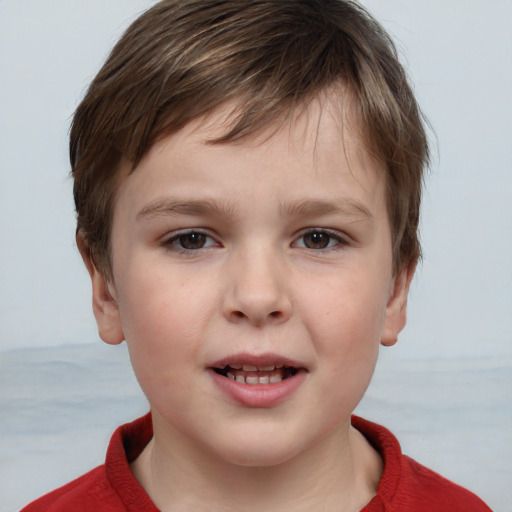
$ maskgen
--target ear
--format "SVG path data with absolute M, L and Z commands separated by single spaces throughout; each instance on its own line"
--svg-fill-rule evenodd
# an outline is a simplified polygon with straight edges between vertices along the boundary
M 115 298 L 115 289 L 113 283 L 96 267 L 88 247 L 82 236 L 78 232 L 75 239 L 80 253 L 91 278 L 93 298 L 92 303 L 94 315 L 97 323 L 99 336 L 105 342 L 109 344 L 120 344 L 124 339 L 124 335 L 121 323 L 118 305 Z
M 409 266 L 404 268 L 397 272 L 393 278 L 389 299 L 386 308 L 386 312 L 383 332 L 381 340 L 381 344 L 385 346 L 392 346 L 397 342 L 399 333 L 405 327 L 407 316 L 407 299 L 410 286 L 416 266 L 415 262 Z

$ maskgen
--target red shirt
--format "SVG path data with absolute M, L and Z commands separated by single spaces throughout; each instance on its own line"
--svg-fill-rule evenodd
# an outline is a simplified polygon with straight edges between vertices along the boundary
M 105 464 L 98 467 L 79 478 L 35 501 L 26 507 L 20 512 L 128 512 L 160 512 L 132 474 L 129 465 L 141 452 L 152 437 L 152 426 L 150 413 L 142 418 L 118 428 L 114 433 L 108 447 Z M 383 427 L 355 416 L 352 419 L 352 425 L 360 431 L 380 454 L 384 461 L 384 469 L 375 497 L 360 512 L 493 512 L 478 497 L 461 487 L 447 480 L 401 453 L 400 445 L 394 436 Z

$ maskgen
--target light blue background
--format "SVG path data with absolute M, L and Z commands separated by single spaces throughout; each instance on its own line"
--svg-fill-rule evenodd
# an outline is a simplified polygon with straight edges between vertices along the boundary
M 512 354 L 512 103 L 510 96 L 512 77 L 512 2 L 508 0 L 428 0 L 366 0 L 366 4 L 397 40 L 400 51 L 414 82 L 418 97 L 437 134 L 433 148 L 434 162 L 424 201 L 422 235 L 425 258 L 411 290 L 409 324 L 395 350 L 396 357 L 466 357 Z M 153 2 L 146 0 L 0 0 L 0 312 L 0 349 L 29 346 L 92 343 L 98 341 L 91 311 L 89 282 L 74 244 L 74 218 L 67 155 L 67 130 L 74 109 L 109 50 L 129 21 Z
M 432 174 L 427 180 L 422 222 L 424 259 L 411 289 L 408 325 L 396 347 L 383 351 L 383 360 L 362 411 L 367 416 L 392 428 L 410 455 L 479 493 L 498 512 L 510 511 L 508 486 L 512 477 L 512 181 L 512 0 L 365 0 L 365 4 L 396 38 L 402 59 L 412 76 L 418 98 L 434 129 Z M 131 377 L 124 349 L 100 346 L 90 306 L 90 285 L 74 243 L 74 217 L 67 154 L 67 133 L 72 113 L 109 50 L 130 21 L 153 2 L 148 0 L 0 0 L 0 511 L 7 512 L 100 462 L 113 427 L 143 411 L 146 406 Z

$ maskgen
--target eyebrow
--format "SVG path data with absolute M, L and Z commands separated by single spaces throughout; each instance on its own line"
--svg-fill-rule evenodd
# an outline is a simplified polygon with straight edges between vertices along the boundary
M 234 217 L 236 213 L 236 207 L 229 202 L 210 199 L 206 200 L 181 200 L 170 198 L 168 199 L 153 201 L 140 210 L 136 216 L 137 220 L 148 219 L 163 216 L 183 215 L 200 216 L 214 216 L 227 218 Z M 306 200 L 280 204 L 279 211 L 283 214 L 290 217 L 296 216 L 301 217 L 319 217 L 331 215 L 340 215 L 351 218 L 355 221 L 364 221 L 373 223 L 373 216 L 368 208 L 362 203 L 356 200 L 348 198 L 329 201 L 315 200 Z
M 373 223 L 373 216 L 369 209 L 361 202 L 350 198 L 343 198 L 330 201 L 310 200 L 301 201 L 294 203 L 280 205 L 280 210 L 290 216 L 319 217 L 331 215 L 341 215 L 345 217 L 353 218 L 356 221 L 365 221 Z
M 234 216 L 235 210 L 234 206 L 230 203 L 213 200 L 180 200 L 169 198 L 169 199 L 154 201 L 144 207 L 137 215 L 137 220 L 162 216 L 175 215 L 210 216 L 230 217 Z

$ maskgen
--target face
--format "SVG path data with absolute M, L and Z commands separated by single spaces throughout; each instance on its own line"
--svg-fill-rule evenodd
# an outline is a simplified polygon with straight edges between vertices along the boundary
M 222 110 L 157 143 L 131 174 L 126 164 L 116 198 L 111 241 L 113 277 L 109 283 L 89 264 L 93 280 L 94 308 L 102 338 L 112 344 L 126 339 L 135 373 L 152 407 L 156 438 L 166 438 L 200 454 L 238 465 L 269 465 L 289 461 L 323 444 L 347 436 L 351 413 L 366 390 L 374 368 L 380 343 L 392 344 L 404 322 L 409 275 L 406 271 L 393 275 L 390 227 L 386 207 L 384 170 L 366 152 L 357 135 L 341 127 L 329 105 L 312 104 L 297 120 L 269 136 L 245 142 L 211 145 L 207 141 L 224 133 Z

